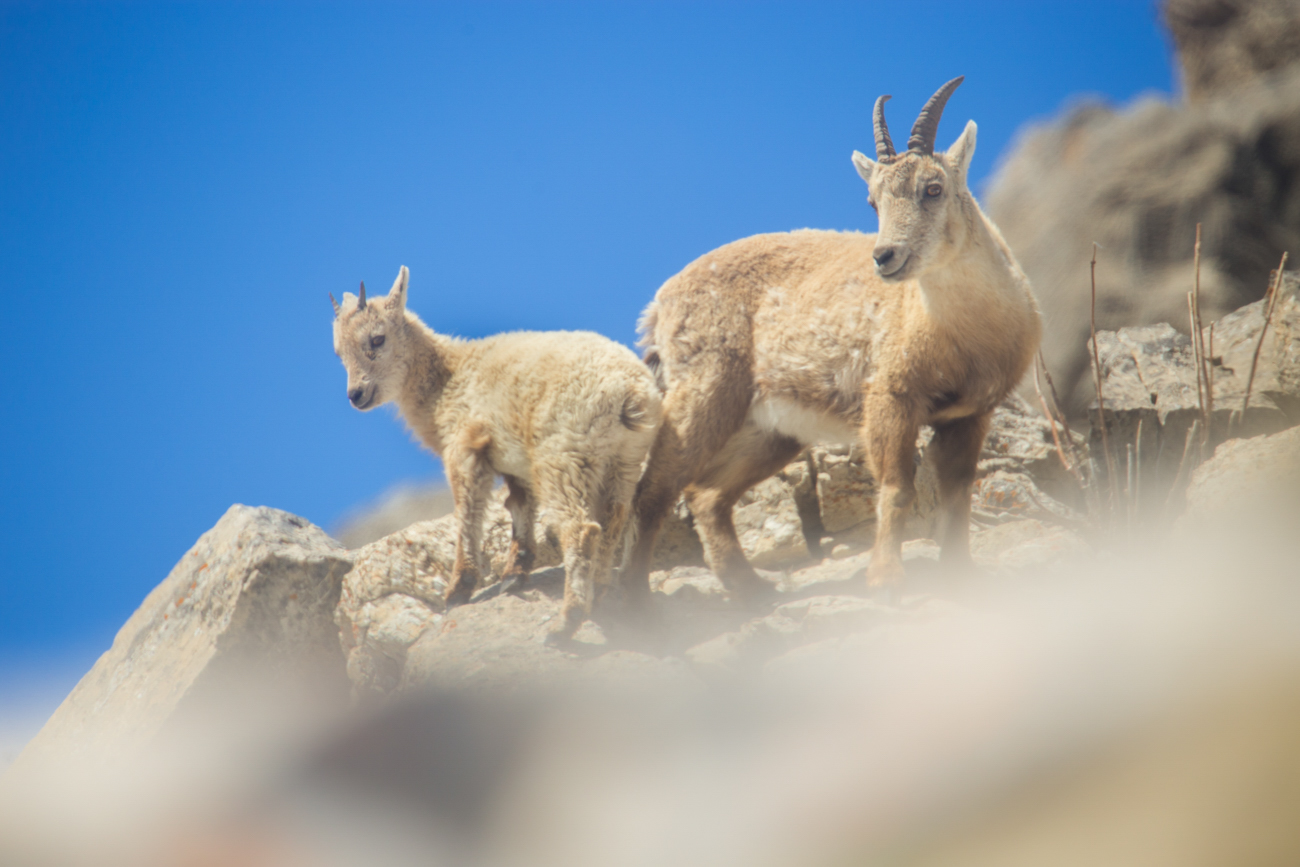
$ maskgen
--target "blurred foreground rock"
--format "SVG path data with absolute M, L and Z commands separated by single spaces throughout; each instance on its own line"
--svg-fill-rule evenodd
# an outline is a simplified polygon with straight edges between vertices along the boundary
M 11 774 L 48 764 L 90 763 L 143 748 L 180 717 L 203 714 L 214 703 L 234 703 L 248 695 L 276 691 L 283 695 L 333 693 L 340 701 L 346 694 L 346 683 L 333 615 L 339 599 L 343 576 L 353 566 L 350 554 L 342 546 L 302 518 L 271 508 L 235 505 L 192 547 L 119 631 L 112 646 L 81 680 L 15 762 Z
M 1275 529 L 1290 533 L 1300 512 L 1300 426 L 1280 433 L 1246 439 L 1233 439 L 1219 446 L 1211 458 L 1195 470 L 1186 493 L 1187 510 L 1180 521 L 1183 528 L 1198 532 L 1239 532 L 1243 522 L 1261 523 Z

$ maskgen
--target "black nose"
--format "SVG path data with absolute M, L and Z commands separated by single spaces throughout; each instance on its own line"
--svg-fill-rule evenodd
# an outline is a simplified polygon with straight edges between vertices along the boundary
M 355 406 L 359 405 L 362 399 L 363 393 L 363 388 L 359 387 L 348 391 L 348 397 L 351 403 Z
M 895 248 L 891 247 L 887 247 L 881 248 L 877 247 L 872 254 L 877 266 L 883 266 L 892 260 L 895 255 Z

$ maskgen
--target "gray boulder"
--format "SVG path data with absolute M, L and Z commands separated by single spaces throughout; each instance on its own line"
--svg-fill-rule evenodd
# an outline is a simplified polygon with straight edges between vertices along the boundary
M 189 550 L 119 631 L 111 648 L 100 657 L 14 763 L 13 772 L 88 763 L 132 754 L 184 719 L 202 716 L 212 705 L 234 705 L 256 689 L 259 702 L 268 695 L 291 697 L 334 695 L 341 701 L 347 694 L 343 660 L 333 619 L 344 575 L 352 568 L 352 558 L 344 548 L 306 520 L 272 508 L 235 505 Z

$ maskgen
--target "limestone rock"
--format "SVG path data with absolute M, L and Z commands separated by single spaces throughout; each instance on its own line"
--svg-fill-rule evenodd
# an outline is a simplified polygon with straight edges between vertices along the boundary
M 1190 338 L 1164 323 L 1099 333 L 1097 340 L 1106 409 L 1106 433 L 1121 480 L 1118 487 L 1127 489 L 1130 456 L 1133 462 L 1134 484 L 1143 508 L 1162 507 L 1181 477 L 1199 462 L 1198 438 L 1188 438 L 1193 424 L 1199 419 L 1201 399 Z M 1204 328 L 1203 340 L 1212 360 L 1213 408 L 1210 430 L 1211 447 L 1231 437 L 1248 437 L 1280 431 L 1300 421 L 1300 275 L 1286 272 L 1263 343 L 1258 340 L 1264 325 L 1266 299 L 1249 304 Z M 1107 467 L 1099 424 L 1091 433 L 1090 446 L 1100 485 L 1104 485 Z M 1240 411 L 1257 345 L 1261 347 L 1246 414 L 1234 417 Z
M 659 678 L 675 681 L 694 679 L 678 659 L 612 646 L 599 622 L 588 621 L 575 633 L 573 645 L 561 651 L 545 643 L 547 632 L 559 616 L 564 577 L 561 567 L 535 571 L 526 590 L 518 595 L 502 595 L 453 609 L 429 626 L 407 652 L 400 690 L 408 692 L 426 687 L 512 690 L 552 684 L 629 677 L 641 680 Z M 664 626 L 670 635 L 676 630 L 669 610 Z
M 1090 546 L 1079 534 L 1058 525 L 1049 525 L 1037 520 L 1029 519 L 1006 523 L 982 530 L 972 536 L 972 555 L 976 562 L 983 566 L 1015 571 L 1061 563 L 1076 563 L 1090 552 Z
M 124 755 L 146 745 L 180 715 L 201 713 L 205 703 L 223 701 L 250 676 L 296 695 L 309 686 L 346 693 L 343 661 L 333 620 L 343 578 L 353 564 L 347 550 L 306 520 L 272 508 L 235 505 L 189 550 L 119 631 L 112 645 L 73 690 L 15 763 L 15 768 L 52 759 L 62 762 L 91 761 L 109 754 Z
M 458 607 L 448 612 L 420 636 L 406 653 L 402 684 L 404 688 L 427 684 L 447 687 L 468 685 L 501 686 L 516 681 L 535 684 L 549 677 L 572 673 L 578 664 L 575 657 L 546 645 L 545 636 L 560 612 L 560 600 L 535 587 L 518 596 L 507 594 L 473 604 Z M 546 577 L 563 585 L 563 569 L 552 569 Z
M 406 649 L 429 627 L 439 623 L 446 590 L 455 560 L 457 521 L 453 514 L 436 520 L 417 523 L 357 550 L 355 567 L 346 578 L 335 617 L 350 676 L 357 689 L 387 692 L 397 685 L 404 663 Z M 502 488 L 491 499 L 484 519 L 483 554 L 495 577 L 502 573 L 510 546 L 511 519 L 503 504 L 505 492 Z M 535 567 L 542 568 L 560 563 L 559 549 L 545 527 L 545 513 L 538 520 Z
M 1247 439 L 1230 440 L 1217 448 L 1212 458 L 1196 469 L 1186 492 L 1187 509 L 1180 523 L 1182 529 L 1194 534 L 1209 531 L 1228 532 L 1251 526 L 1257 533 L 1261 522 L 1284 533 L 1294 533 L 1294 522 L 1300 502 L 1300 426 L 1279 433 Z
M 781 473 L 758 484 L 745 493 L 734 509 L 733 518 L 741 546 L 751 563 L 757 568 L 775 568 L 805 559 L 810 555 L 799 510 L 795 500 L 793 487 Z M 802 462 L 796 462 L 789 468 L 797 472 L 804 469 Z
M 845 446 L 814 447 L 810 450 L 817 474 L 817 491 L 821 521 L 824 531 L 830 534 L 836 534 L 875 520 L 877 488 L 865 464 L 865 456 L 860 448 Z
M 752 620 L 736 631 L 723 634 L 690 648 L 685 654 L 691 663 L 704 670 L 727 671 L 763 662 L 794 647 L 863 630 L 897 615 L 894 609 L 869 600 L 847 596 L 817 596 L 781 604 L 772 614 Z

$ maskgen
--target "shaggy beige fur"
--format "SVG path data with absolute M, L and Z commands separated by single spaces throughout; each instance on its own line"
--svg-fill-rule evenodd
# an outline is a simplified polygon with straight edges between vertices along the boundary
M 818 442 L 860 442 L 880 487 L 878 531 L 868 578 L 870 585 L 888 585 L 900 580 L 905 511 L 914 498 L 915 446 L 921 425 L 933 427 L 941 498 L 943 559 L 968 562 L 970 489 L 978 456 L 994 408 L 1020 380 L 1039 346 L 1040 320 L 1031 288 L 1009 249 L 967 188 L 966 177 L 977 130 L 972 121 L 947 154 L 923 148 L 894 156 L 890 143 L 876 162 L 857 152 L 852 156 L 880 218 L 880 235 L 806 230 L 749 237 L 710 252 L 664 283 L 640 323 L 647 356 L 665 388 L 664 417 L 635 500 L 638 534 L 626 572 L 629 590 L 644 592 L 655 536 L 668 509 L 684 490 L 712 567 L 729 587 L 744 594 L 763 588 L 740 548 L 732 520 L 732 507 L 748 488 L 779 470 L 806 445 Z
M 369 300 L 346 293 L 334 320 L 334 347 L 348 371 L 348 399 L 363 411 L 391 401 L 424 444 L 442 457 L 460 525 L 456 560 L 447 603 L 467 602 L 479 578 L 487 572 L 480 541 L 483 512 L 496 475 L 503 476 L 510 491 L 506 504 L 513 517 L 512 549 L 504 580 L 511 589 L 527 575 L 533 560 L 534 523 L 539 506 L 555 514 L 566 567 L 564 617 L 554 634 L 570 636 L 591 609 L 596 585 L 608 581 L 614 556 L 621 546 L 633 492 L 661 416 L 661 398 L 651 373 L 630 349 L 589 332 L 516 332 L 475 340 L 460 340 L 435 333 L 406 308 L 408 270 L 403 266 L 387 297 Z

